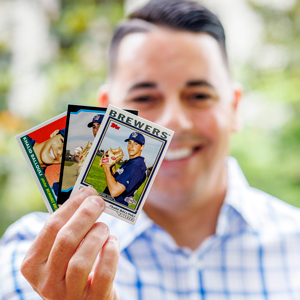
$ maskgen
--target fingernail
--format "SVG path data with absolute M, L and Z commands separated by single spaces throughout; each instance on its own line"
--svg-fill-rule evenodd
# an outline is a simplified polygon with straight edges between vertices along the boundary
M 85 188 L 81 191 L 83 191 L 84 195 L 86 195 L 86 197 L 95 195 L 96 194 L 97 196 L 97 193 L 95 189 L 89 188 Z
M 117 241 L 117 238 L 115 236 L 111 235 L 109 237 L 109 241 L 115 241 L 113 242 Z
M 99 226 L 105 230 L 107 231 L 108 230 L 108 226 L 107 225 L 103 223 L 99 223 Z
M 88 198 L 90 199 L 89 200 L 97 205 L 99 205 L 102 209 L 104 206 L 104 202 L 102 198 L 98 196 L 92 196 Z

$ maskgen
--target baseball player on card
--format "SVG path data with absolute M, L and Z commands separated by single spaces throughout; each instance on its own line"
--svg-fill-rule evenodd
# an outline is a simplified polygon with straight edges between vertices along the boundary
M 127 147 L 129 156 L 129 160 L 126 162 L 117 170 L 113 167 L 116 163 L 123 158 L 123 152 L 121 153 L 117 151 L 119 149 L 112 149 L 106 152 L 102 157 L 100 165 L 104 169 L 107 186 L 103 193 L 113 196 L 117 202 L 126 206 L 129 204 L 135 204 L 134 194 L 146 179 L 146 173 L 147 169 L 144 158 L 141 153 L 145 146 L 145 138 L 140 132 L 132 132 L 129 137 L 125 142 L 128 142 Z M 114 155 L 113 151 L 117 152 Z
M 77 174 L 80 174 L 82 168 L 86 158 L 93 143 L 88 141 L 86 147 L 79 153 L 78 158 L 78 165 Z M 92 128 L 92 132 L 94 137 L 96 137 L 98 131 L 104 116 L 103 114 L 98 114 L 93 117 L 92 121 L 88 123 L 87 127 Z

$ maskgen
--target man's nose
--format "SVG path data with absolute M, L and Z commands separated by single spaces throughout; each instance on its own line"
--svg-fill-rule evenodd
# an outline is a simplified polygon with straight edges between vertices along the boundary
M 159 124 L 174 131 L 178 132 L 183 131 L 183 132 L 192 129 L 193 125 L 193 120 L 192 120 L 189 108 L 184 105 L 179 99 L 170 99 L 170 100 L 166 102 L 162 108 L 161 112 L 155 121 Z

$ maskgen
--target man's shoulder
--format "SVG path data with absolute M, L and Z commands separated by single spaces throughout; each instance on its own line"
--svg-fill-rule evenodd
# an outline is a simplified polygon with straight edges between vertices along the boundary
M 255 211 L 255 218 L 257 219 L 257 223 L 261 231 L 266 232 L 269 234 L 280 231 L 280 233 L 285 234 L 294 234 L 292 233 L 300 234 L 300 209 L 277 198 L 273 196 L 255 188 L 249 188 L 249 192 L 247 198 L 247 200 L 251 202 Z
M 300 236 L 300 209 L 289 204 L 267 193 L 252 187 L 250 187 L 244 175 L 237 162 L 234 158 L 231 157 L 227 160 L 229 168 L 229 178 L 228 189 L 225 202 L 234 208 L 243 219 L 258 233 L 269 235 L 288 234 L 295 234 Z
M 22 217 L 14 223 L 8 227 L 1 239 L 1 245 L 2 245 L 18 240 L 34 240 L 37 235 L 42 228 L 47 219 L 48 219 L 49 215 L 48 213 L 38 212 L 33 212 Z
M 132 160 L 132 164 L 141 168 L 146 168 L 145 158 L 141 156 L 139 156 L 133 159 Z

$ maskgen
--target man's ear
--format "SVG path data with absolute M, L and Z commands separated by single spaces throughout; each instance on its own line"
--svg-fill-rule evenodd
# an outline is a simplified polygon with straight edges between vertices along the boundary
M 108 86 L 109 85 L 105 84 L 101 86 L 98 91 L 97 95 L 98 101 L 98 105 L 101 107 L 108 107 Z
M 239 116 L 239 108 L 242 97 L 242 86 L 240 83 L 236 82 L 234 84 L 234 91 L 233 107 L 233 113 L 232 128 L 232 132 L 237 132 L 241 130 L 242 128 L 242 123 Z
M 50 134 L 50 138 L 52 138 L 56 135 L 58 134 L 59 130 L 58 129 L 56 130 Z

